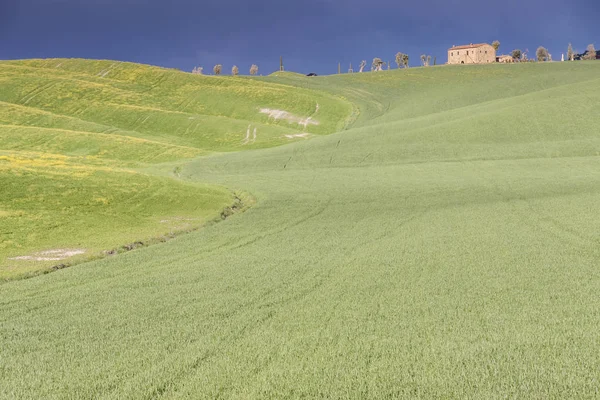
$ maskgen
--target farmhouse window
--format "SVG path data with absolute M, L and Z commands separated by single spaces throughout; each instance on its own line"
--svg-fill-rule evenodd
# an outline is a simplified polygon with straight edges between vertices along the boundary
M 461 54 L 459 53 L 461 52 L 457 51 L 457 55 Z
M 467 51 L 466 55 L 469 55 L 469 51 Z

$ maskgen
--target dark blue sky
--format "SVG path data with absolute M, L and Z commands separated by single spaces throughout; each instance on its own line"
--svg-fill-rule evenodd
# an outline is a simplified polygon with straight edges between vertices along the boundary
M 501 40 L 501 52 L 508 52 L 515 48 L 528 49 L 531 56 L 539 45 L 545 45 L 557 61 L 569 42 L 582 52 L 590 42 L 600 49 L 600 0 L 506 0 L 494 2 L 483 0 L 251 0 L 6 0 L 0 0 L 0 59 L 74 57 L 123 60 L 191 70 L 196 64 L 210 71 L 215 63 L 222 63 L 226 72 L 236 63 L 244 74 L 252 63 L 258 63 L 261 73 L 266 74 L 278 69 L 279 55 L 283 55 L 286 69 L 302 72 L 335 73 L 339 61 L 345 71 L 351 61 L 355 67 L 364 58 L 370 63 L 377 56 L 393 62 L 394 53 L 401 51 L 410 54 L 412 66 L 418 65 L 419 54 L 426 53 L 437 57 L 438 63 L 447 61 L 447 48 L 455 44 Z

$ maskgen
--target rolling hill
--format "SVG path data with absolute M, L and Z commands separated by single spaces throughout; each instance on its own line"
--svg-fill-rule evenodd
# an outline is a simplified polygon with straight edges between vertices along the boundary
M 177 71 L 127 63 L 83 60 L 29 60 L 0 62 L 0 175 L 5 195 L 0 201 L 0 216 L 2 220 L 0 252 L 0 280 L 31 276 L 102 255 L 124 246 L 159 241 L 176 233 L 196 228 L 219 217 L 224 210 L 243 200 L 248 204 L 236 204 L 237 209 L 251 205 L 252 197 L 220 187 L 176 181 L 180 167 L 176 162 L 204 155 L 275 146 L 333 132 L 343 127 L 351 114 L 351 104 L 337 97 L 312 90 L 301 90 L 277 84 L 264 83 L 242 78 L 220 78 L 193 75 Z M 171 162 L 170 177 L 154 176 L 143 171 L 148 165 Z M 275 107 L 285 107 L 285 113 Z
M 199 77 L 148 67 L 121 64 L 123 71 L 102 77 L 111 62 L 53 60 L 0 63 L 1 144 L 10 175 L 20 156 L 25 165 L 40 164 L 30 177 L 46 182 L 41 172 L 69 167 L 98 170 L 92 178 L 128 182 L 123 173 L 148 181 L 141 196 L 113 201 L 115 218 L 152 194 L 170 196 L 177 187 L 178 208 L 194 207 L 208 219 L 232 201 L 232 193 L 244 193 L 254 204 L 245 212 L 161 244 L 86 263 L 46 275 L 0 284 L 0 398 L 594 398 L 598 391 L 600 256 L 600 144 L 598 108 L 599 62 L 438 67 L 309 78 L 288 74 L 254 79 Z M 15 175 L 10 201 L 0 201 L 6 219 L 27 199 L 33 202 L 42 188 Z M 249 121 L 265 134 L 265 142 L 243 146 Z M 195 135 L 177 113 L 200 113 L 205 120 Z M 58 179 L 46 184 L 52 191 L 79 191 L 72 184 Z M 67 131 L 90 132 L 90 140 L 69 141 Z M 320 121 L 299 131 L 292 116 Z M 166 120 L 146 129 L 141 122 L 152 108 L 151 117 Z M 198 204 L 188 200 L 200 189 L 211 200 Z M 113 128 L 124 145 L 115 147 L 106 125 Z M 162 202 L 149 200 L 152 215 L 163 215 L 168 209 L 153 209 Z M 278 121 L 260 109 L 287 111 Z M 25 89 L 24 81 L 53 75 Z M 105 182 L 89 180 L 89 186 L 101 191 Z M 80 93 L 75 104 L 63 98 L 72 92 Z M 223 89 L 225 102 L 213 99 Z M 82 235 L 87 231 L 84 224 L 75 227 Z M 82 155 L 94 145 L 100 151 Z

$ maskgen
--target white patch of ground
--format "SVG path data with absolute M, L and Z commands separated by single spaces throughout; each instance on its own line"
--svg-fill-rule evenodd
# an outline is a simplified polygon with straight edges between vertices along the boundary
M 71 257 L 78 255 L 84 254 L 86 251 L 83 249 L 55 249 L 51 250 L 48 250 L 32 254 L 33 255 L 14 257 L 9 260 L 34 261 L 59 261 Z
M 117 64 L 116 63 L 112 63 L 107 69 L 101 71 L 96 75 L 101 77 L 103 78 L 106 77 Z
M 244 140 L 244 144 L 247 144 L 249 141 L 251 125 L 249 125 L 247 129 L 246 135 Z
M 260 113 L 265 114 L 272 118 L 276 120 L 285 120 L 291 123 L 296 123 L 302 126 L 306 129 L 307 125 L 319 125 L 319 121 L 312 119 L 312 116 L 307 117 L 303 117 L 297 116 L 293 114 L 283 110 L 265 108 L 260 109 Z M 317 109 L 318 111 L 318 104 Z
M 300 138 L 305 138 L 309 137 L 310 134 L 308 133 L 302 133 L 298 134 L 290 134 L 284 135 L 285 137 L 289 139 Z
M 250 124 L 247 129 L 246 136 L 245 136 L 243 144 L 245 145 L 250 143 L 254 143 L 256 141 L 257 135 L 257 128 L 255 127 L 253 131 L 253 135 L 251 140 L 250 138 L 251 126 Z
M 185 221 L 197 221 L 201 219 L 195 218 L 190 218 L 176 217 L 174 218 L 161 220 L 160 223 L 167 223 Z

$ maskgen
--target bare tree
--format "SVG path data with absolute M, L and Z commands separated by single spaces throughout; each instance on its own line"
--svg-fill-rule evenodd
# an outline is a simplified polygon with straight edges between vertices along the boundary
M 232 68 L 232 72 L 231 70 L 233 76 L 235 76 L 239 75 L 239 69 L 235 64 Z
M 377 57 L 373 59 L 372 66 L 372 70 L 377 71 L 382 71 L 385 64 L 381 59 Z
M 403 62 L 404 68 L 409 68 L 409 56 L 407 54 L 403 54 L 402 58 Z
M 520 49 L 516 49 L 511 52 L 511 55 L 514 61 L 520 61 L 521 59 L 522 53 Z
M 360 67 L 359 72 L 361 72 L 362 73 L 367 64 L 366 60 L 362 60 L 360 64 Z
M 218 64 L 214 66 L 213 71 L 215 75 L 220 75 L 222 71 L 222 65 L 220 64 Z
M 549 54 L 547 49 L 541 46 L 536 50 L 536 55 L 537 61 L 541 62 L 550 60 L 549 59 Z
M 587 48 L 587 53 L 585 57 L 586 60 L 596 60 L 597 56 L 597 53 L 594 44 L 589 44 Z
M 573 61 L 574 59 L 574 53 L 573 48 L 571 43 L 569 43 L 567 53 L 567 60 L 569 61 Z
M 521 62 L 529 62 L 530 60 L 528 58 L 528 49 L 527 49 L 522 53 L 521 58 Z
M 255 64 L 253 64 L 250 69 L 250 74 L 254 76 L 255 75 L 257 75 L 259 70 L 258 66 Z
M 203 73 L 203 67 L 199 67 L 201 66 L 197 67 L 194 67 L 193 71 L 192 69 L 192 74 L 197 74 L 202 75 Z
M 500 46 L 500 42 L 497 40 L 496 40 L 492 43 L 492 47 L 494 47 L 495 51 L 499 51 L 498 50 Z

